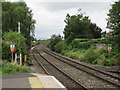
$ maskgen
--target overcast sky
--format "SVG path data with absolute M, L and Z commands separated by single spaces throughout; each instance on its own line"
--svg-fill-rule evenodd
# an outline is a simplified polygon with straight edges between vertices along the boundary
M 111 8 L 110 4 L 117 0 L 24 0 L 27 4 L 33 11 L 33 18 L 36 20 L 35 37 L 39 39 L 46 39 L 50 38 L 52 34 L 61 34 L 63 37 L 63 32 L 65 25 L 64 20 L 66 16 L 67 13 L 71 14 L 69 15 L 74 15 L 76 14 L 78 9 L 80 8 L 83 10 L 81 11 L 86 13 L 85 15 L 89 16 L 89 17 L 93 23 L 96 23 L 103 31 L 107 30 L 108 32 L 108 29 L 106 29 L 107 21 L 106 23 L 107 14 L 110 8 Z M 18 1 L 16 0 L 9 0 L 12 1 Z

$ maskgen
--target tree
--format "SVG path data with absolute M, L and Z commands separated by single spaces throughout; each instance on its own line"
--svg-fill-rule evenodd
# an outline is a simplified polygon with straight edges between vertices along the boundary
M 101 38 L 101 33 L 102 29 L 98 27 L 95 23 L 91 23 L 90 26 L 90 31 L 94 39 L 95 38 Z
M 2 48 L 3 52 L 2 53 L 3 59 L 8 59 L 10 56 L 10 45 L 13 44 L 15 45 L 15 52 L 21 53 L 24 54 L 26 53 L 26 42 L 25 44 L 26 40 L 22 35 L 17 32 L 15 32 L 9 31 L 11 32 L 6 32 L 3 37 L 3 44 Z
M 53 35 L 52 34 L 51 39 L 49 46 L 51 50 L 55 51 L 55 47 L 54 47 L 58 42 L 62 40 L 62 39 L 61 35 Z
M 113 3 L 115 4 L 112 4 L 112 7 L 109 11 L 108 17 L 107 22 L 108 20 L 107 24 L 107 28 L 112 29 L 110 30 L 114 30 L 113 31 L 114 38 L 113 36 L 114 40 L 115 41 L 113 41 L 115 46 L 117 46 L 119 53 L 120 51 L 120 0 L 117 1 Z
M 76 15 L 71 16 L 68 14 L 67 13 L 66 17 L 64 21 L 66 24 L 65 29 L 64 27 L 64 31 L 63 34 L 64 32 L 66 42 L 69 43 L 75 38 L 90 38 L 91 36 L 89 28 L 90 21 L 88 16 L 83 16 L 83 12 L 82 14 L 79 10 L 79 13 Z
M 31 32 L 34 37 L 34 31 L 35 25 L 34 27 L 35 21 L 35 20 L 31 18 L 33 17 L 32 10 L 28 7 L 27 6 L 25 2 L 2 2 L 2 28 L 3 34 L 6 32 L 10 31 L 8 30 L 15 31 L 17 32 L 18 30 L 18 22 L 20 22 L 21 32 L 21 33 L 27 40 L 26 39 L 26 43 L 29 47 L 31 44 Z
M 56 52 L 60 53 L 67 48 L 67 46 L 64 40 L 59 41 L 54 47 L 55 49 L 55 53 Z

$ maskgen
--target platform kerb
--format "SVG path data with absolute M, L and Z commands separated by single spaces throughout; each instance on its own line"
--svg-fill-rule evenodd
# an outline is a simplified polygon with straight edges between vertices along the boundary
M 45 75 L 41 74 L 34 74 L 32 75 L 36 75 L 39 79 L 41 83 L 44 88 L 59 88 L 61 90 L 67 90 L 54 76 Z

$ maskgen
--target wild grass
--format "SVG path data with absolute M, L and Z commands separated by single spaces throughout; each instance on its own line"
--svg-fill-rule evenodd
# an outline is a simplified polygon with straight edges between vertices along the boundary
M 62 53 L 67 56 L 73 58 L 77 59 L 81 59 L 85 56 L 84 55 L 83 53 L 86 51 L 83 49 L 73 49 L 69 50 L 64 50 Z
M 29 69 L 25 66 L 21 66 L 17 64 L 6 62 L 2 62 L 2 73 L 1 74 L 5 75 L 9 74 L 13 74 L 26 73 L 30 73 Z
M 63 55 L 67 56 L 71 58 L 80 60 L 80 61 L 96 65 L 105 66 L 118 66 L 119 65 L 117 57 L 118 55 L 117 54 L 115 55 L 112 54 L 115 52 L 111 53 L 110 58 L 109 55 L 106 49 L 102 49 L 98 50 L 98 49 L 94 47 L 91 47 L 87 49 L 77 48 L 69 49 L 62 51 Z

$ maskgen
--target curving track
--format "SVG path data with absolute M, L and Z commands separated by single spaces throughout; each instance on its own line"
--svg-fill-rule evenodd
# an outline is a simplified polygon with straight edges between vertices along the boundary
M 62 56 L 49 50 L 45 49 L 44 52 L 52 56 L 58 60 L 59 60 L 72 66 L 87 73 L 96 77 L 104 81 L 114 85 L 118 87 L 120 87 L 120 77 L 118 76 L 113 75 L 109 73 L 102 71 L 91 66 L 87 65 L 83 63 L 77 62 L 68 58 Z
M 43 71 L 43 74 L 51 75 L 49 73 L 41 63 L 41 62 L 37 59 L 38 55 L 35 51 L 34 49 L 32 52 L 32 54 L 37 63 L 39 64 Z
M 41 67 L 51 75 L 55 76 L 62 84 L 68 88 L 80 88 L 85 89 L 85 87 L 88 88 L 118 88 L 120 87 L 119 80 L 120 79 L 119 77 L 108 73 L 97 69 L 91 66 L 84 63 L 78 62 L 74 60 L 63 56 L 53 52 L 43 46 L 41 47 L 37 46 L 34 50 L 34 51 L 33 55 L 37 62 L 40 63 Z
M 66 88 L 70 90 L 74 88 L 74 89 L 77 88 L 78 90 L 78 88 L 82 90 L 87 90 L 87 88 L 86 88 L 80 84 L 80 83 L 76 81 L 71 77 L 67 74 L 65 73 L 60 69 L 56 66 L 50 62 L 48 62 L 50 61 L 43 57 L 43 56 L 40 52 L 39 53 L 35 47 L 32 52 L 33 55 L 35 59 L 46 73 L 46 74 L 55 76 L 61 83 L 62 81 L 62 83 Z

